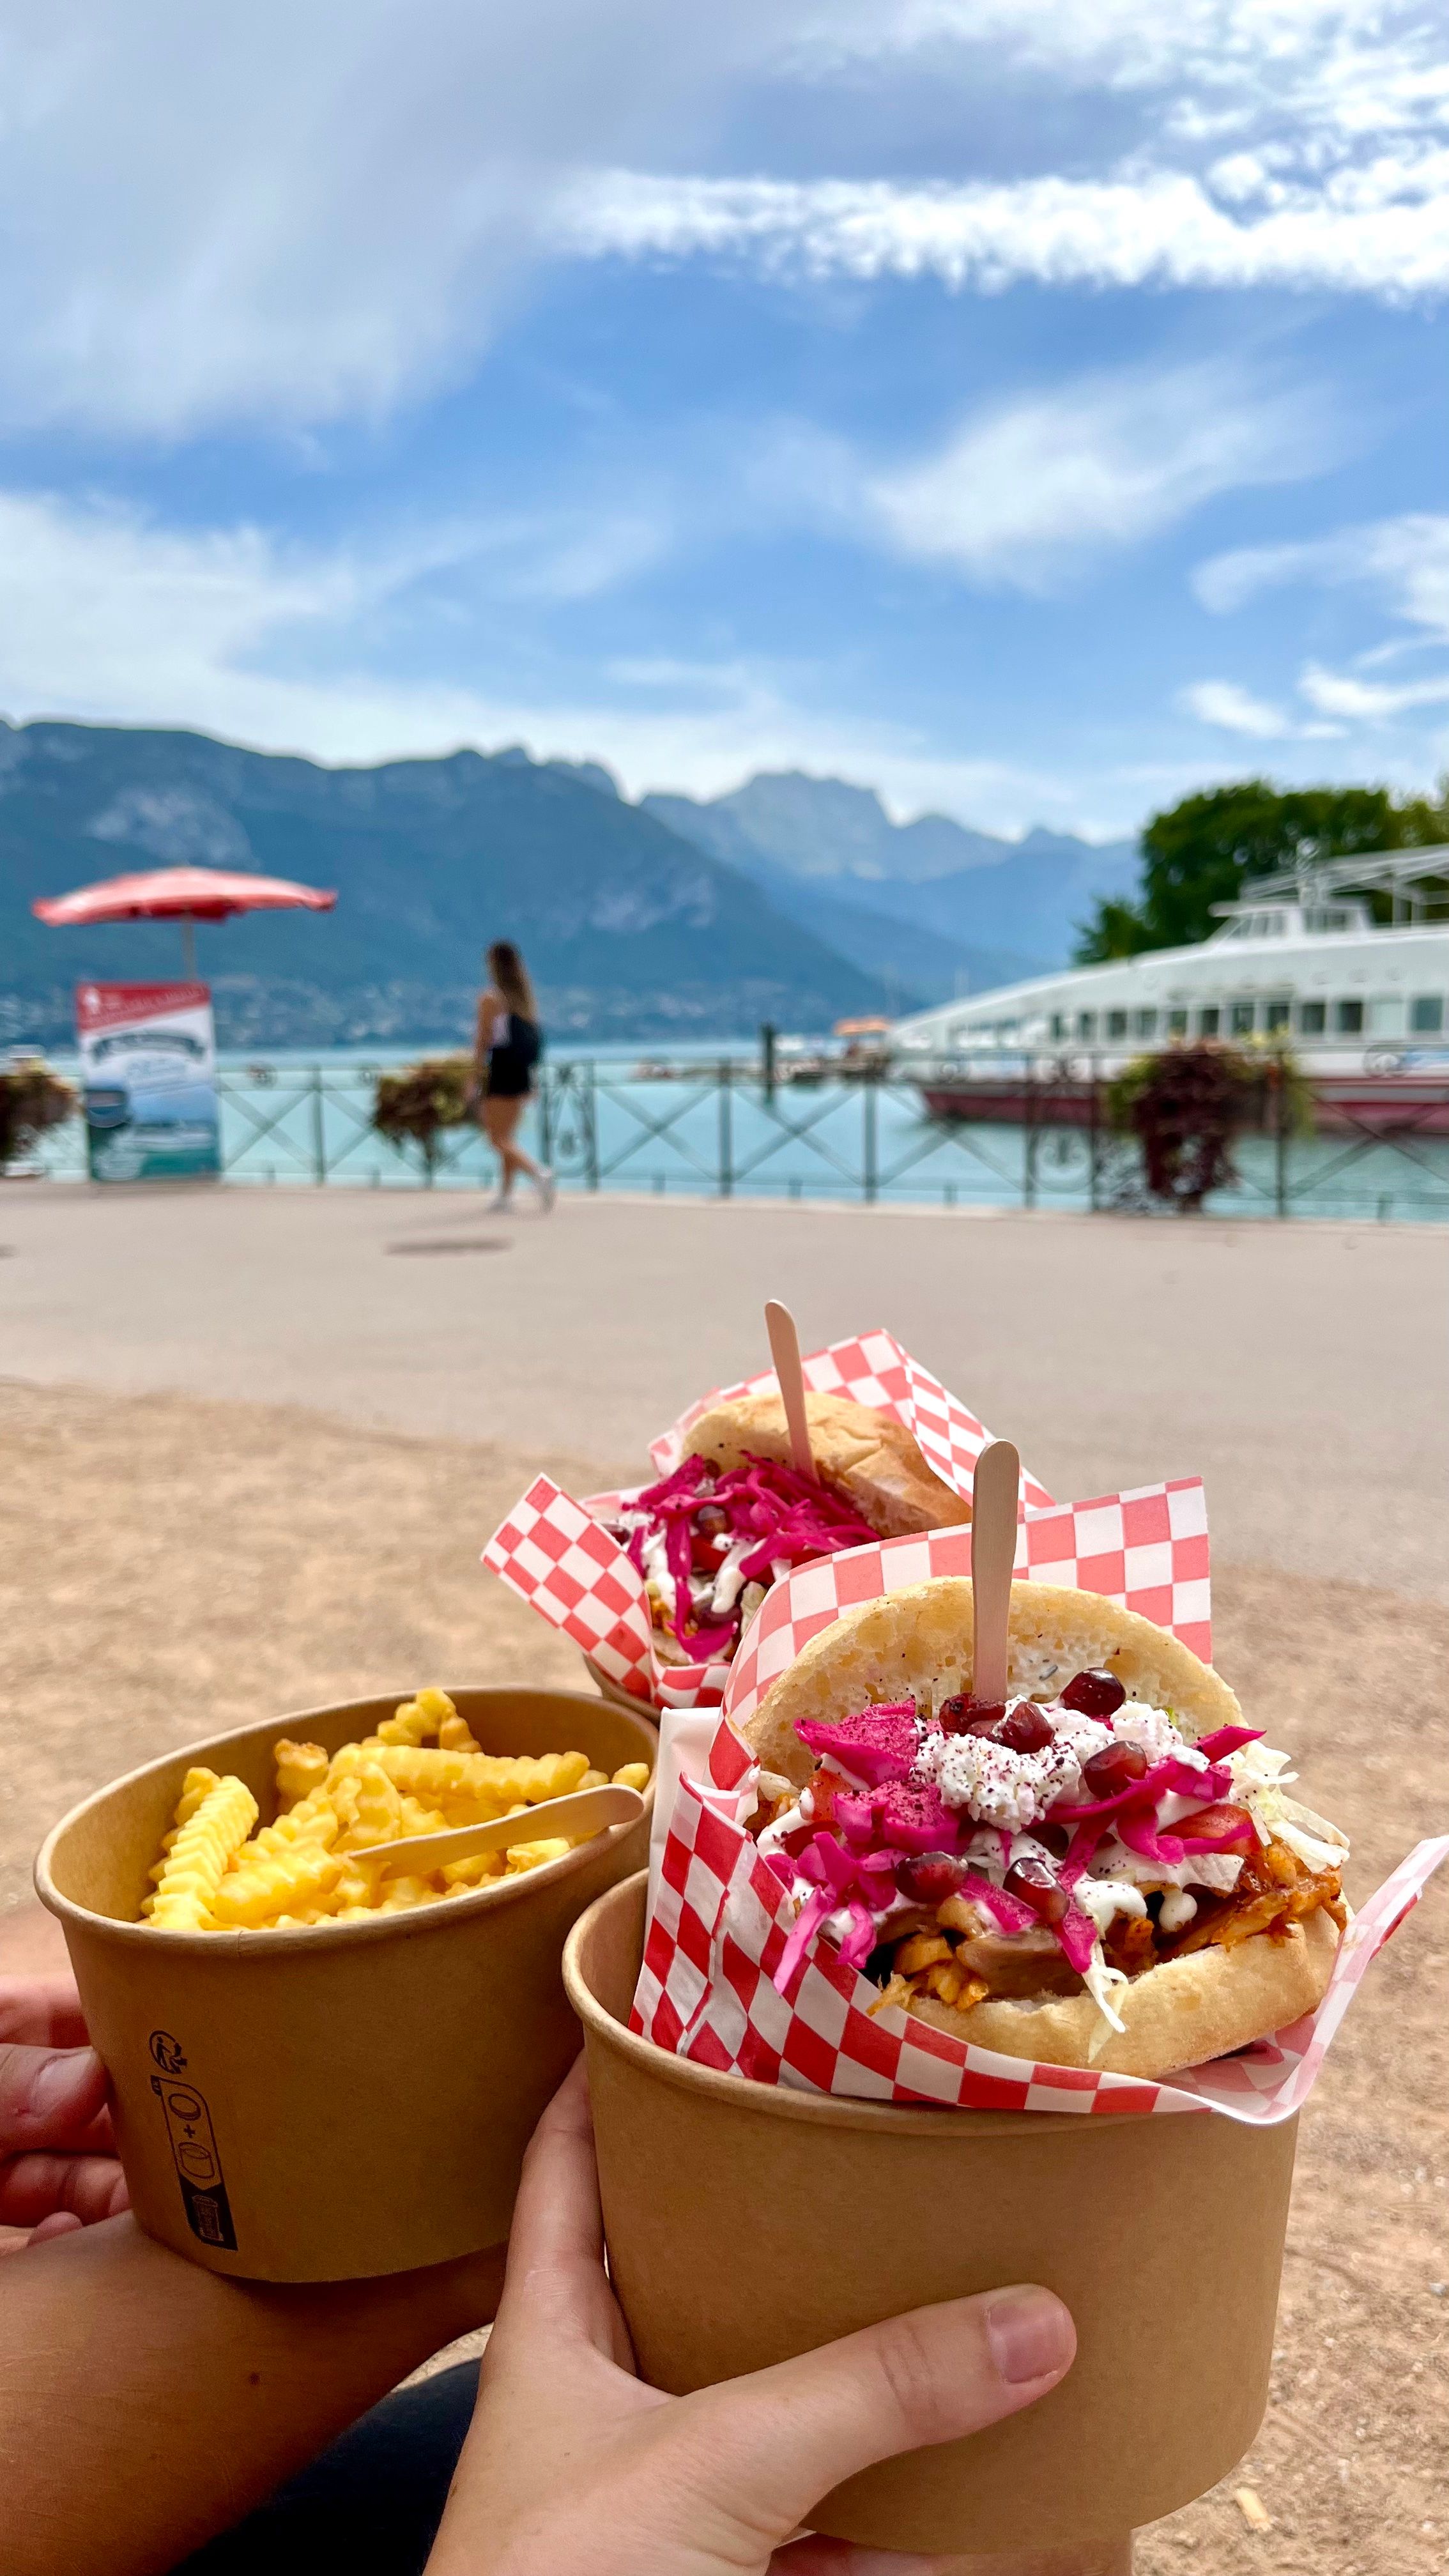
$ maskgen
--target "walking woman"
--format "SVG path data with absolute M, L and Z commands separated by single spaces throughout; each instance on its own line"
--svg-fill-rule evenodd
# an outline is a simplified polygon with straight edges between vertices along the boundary
M 555 1186 L 552 1171 L 536 1163 L 514 1141 L 532 1086 L 532 1073 L 542 1051 L 536 1000 L 519 951 L 511 942 L 497 941 L 487 951 L 488 986 L 480 995 L 474 1056 L 475 1088 L 482 1127 L 499 1158 L 500 1172 L 493 1210 L 508 1207 L 516 1173 L 526 1173 L 539 1190 L 542 1213 L 554 1206 Z

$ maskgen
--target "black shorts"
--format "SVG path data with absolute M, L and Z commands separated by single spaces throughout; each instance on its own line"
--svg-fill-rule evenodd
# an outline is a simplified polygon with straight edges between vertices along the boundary
M 521 1051 L 512 1047 L 502 1047 L 490 1051 L 486 1084 L 486 1096 L 490 1098 L 519 1099 L 530 1096 L 532 1089 L 532 1064 Z
M 479 2367 L 471 2363 L 453 2367 L 416 2386 L 392 2393 L 239 2525 L 180 2563 L 172 2576 L 318 2576 L 318 2571 L 345 2566 L 351 2576 L 422 2576 L 471 2416 Z

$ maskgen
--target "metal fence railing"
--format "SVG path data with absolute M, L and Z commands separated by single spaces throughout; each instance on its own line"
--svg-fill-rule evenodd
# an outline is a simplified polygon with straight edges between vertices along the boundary
M 1025 1208 L 1128 1209 L 1145 1206 L 1139 1151 L 1108 1120 L 1108 1070 L 1098 1057 L 1029 1058 L 1005 1053 L 960 1064 L 855 1071 L 827 1065 L 768 1078 L 758 1063 L 735 1058 L 634 1067 L 592 1058 L 547 1060 L 523 1132 L 566 1189 Z M 1212 1214 L 1287 1217 L 1299 1214 L 1449 1221 L 1449 1060 L 1436 1071 L 1390 1071 L 1328 1086 L 1310 1133 L 1294 1127 L 1285 1093 L 1272 1094 L 1261 1125 L 1235 1146 L 1236 1181 L 1209 1201 Z M 230 1067 L 219 1075 L 224 1176 L 240 1184 L 483 1187 L 494 1178 L 492 1152 L 473 1127 L 443 1130 L 434 1156 L 390 1146 L 370 1125 L 379 1064 L 324 1062 Z M 75 1122 L 48 1137 L 39 1160 L 56 1179 L 84 1176 L 84 1132 Z

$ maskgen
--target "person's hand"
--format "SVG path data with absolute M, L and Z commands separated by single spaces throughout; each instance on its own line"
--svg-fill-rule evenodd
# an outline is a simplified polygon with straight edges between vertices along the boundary
M 44 1978 L 0 1978 L 0 2227 L 28 2229 L 30 2246 L 116 2214 L 130 2206 L 111 2131 L 105 2071 L 90 2046 L 75 1990 L 67 1976 Z
M 926 2308 L 748 2377 L 677 2399 L 642 2385 L 602 2261 L 602 2231 L 586 2086 L 577 2067 L 547 2112 L 530 2149 L 514 2220 L 504 2298 L 483 2365 L 478 2404 L 426 2576 L 705 2576 L 865 2576 L 922 2576 L 945 2561 L 855 2549 L 827 2538 L 791 2539 L 835 2483 L 884 2457 L 969 2434 L 1027 2405 L 1058 2383 L 1075 2356 L 1070 2314 L 1048 2290 L 1020 2286 Z

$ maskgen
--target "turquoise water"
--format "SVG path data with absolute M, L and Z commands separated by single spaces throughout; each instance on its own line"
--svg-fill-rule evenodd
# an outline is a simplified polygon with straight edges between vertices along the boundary
M 526 1113 L 522 1142 L 554 1163 L 561 1188 L 640 1191 L 665 1196 L 747 1196 L 988 1207 L 1036 1206 L 1076 1210 L 1131 1202 L 1135 1156 L 1115 1138 L 1092 1140 L 1085 1131 L 932 1122 L 910 1085 L 841 1083 L 779 1087 L 771 1100 L 742 1052 L 725 1079 L 728 1052 L 703 1048 L 670 1051 L 687 1075 L 672 1081 L 637 1081 L 638 1048 L 597 1049 L 588 1059 L 550 1058 L 543 1093 Z M 399 1153 L 369 1130 L 373 1083 L 385 1060 L 376 1051 L 346 1050 L 322 1058 L 284 1054 L 223 1058 L 220 1078 L 223 1162 L 228 1182 L 262 1187 L 302 1183 L 378 1188 L 478 1188 L 492 1185 L 494 1158 L 475 1130 L 451 1132 L 431 1181 L 416 1150 Z M 1238 1185 L 1209 1202 L 1217 1215 L 1274 1215 L 1283 1191 L 1285 1213 L 1391 1221 L 1449 1221 L 1449 1137 L 1405 1137 L 1400 1145 L 1324 1135 L 1290 1140 L 1280 1170 L 1271 1140 L 1247 1138 L 1237 1147 Z M 75 1123 L 46 1140 L 42 1164 L 56 1179 L 84 1177 L 84 1132 Z

